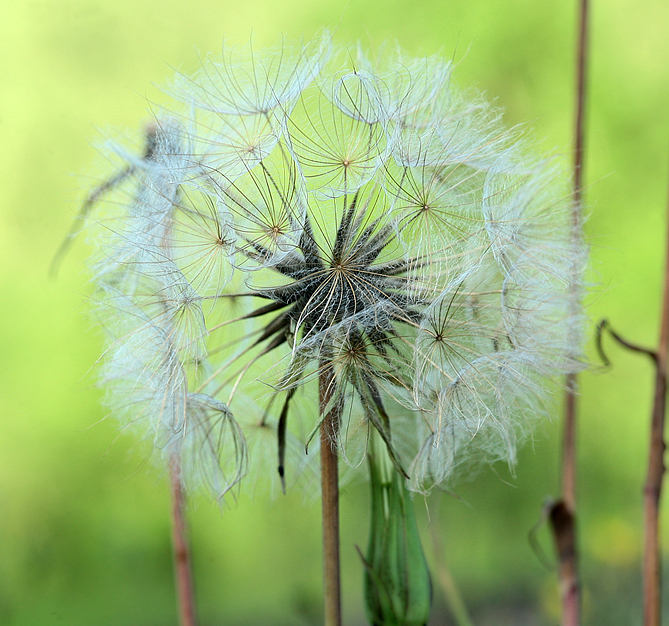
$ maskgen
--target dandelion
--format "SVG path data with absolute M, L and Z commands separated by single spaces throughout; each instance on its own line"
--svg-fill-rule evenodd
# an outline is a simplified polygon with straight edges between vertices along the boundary
M 380 438 L 396 471 L 411 489 L 425 494 L 479 460 L 514 462 L 517 448 L 542 410 L 547 380 L 579 367 L 573 342 L 573 268 L 583 266 L 585 252 L 568 225 L 569 199 L 553 161 L 531 159 L 518 131 L 503 129 L 498 111 L 478 96 L 460 92 L 451 81 L 451 64 L 437 57 L 418 60 L 388 50 L 376 62 L 357 50 L 336 51 L 326 35 L 313 43 L 284 43 L 269 51 L 224 48 L 221 58 L 207 60 L 194 76 L 179 75 L 168 90 L 176 102 L 152 124 L 144 158 L 138 159 L 117 148 L 123 171 L 95 192 L 94 271 L 109 345 L 102 376 L 112 411 L 148 436 L 170 458 L 179 458 L 186 484 L 205 484 L 220 498 L 265 456 L 246 446 L 259 430 L 276 437 L 278 471 L 282 484 L 299 465 L 297 440 L 311 452 L 315 433 L 321 428 L 320 448 L 336 502 L 337 456 L 355 468 L 364 461 L 372 436 Z

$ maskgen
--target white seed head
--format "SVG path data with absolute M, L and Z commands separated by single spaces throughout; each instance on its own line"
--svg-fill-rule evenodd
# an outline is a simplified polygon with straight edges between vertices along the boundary
M 95 215 L 92 241 L 98 250 L 93 265 L 110 346 L 102 375 L 110 407 L 122 419 L 147 433 L 159 448 L 181 455 L 186 476 L 222 495 L 248 472 L 267 471 L 267 442 L 277 437 L 279 473 L 296 471 L 296 440 L 306 446 L 318 425 L 318 379 L 330 378 L 327 410 L 335 408 L 341 416 L 338 450 L 354 467 L 364 459 L 371 428 L 378 431 L 412 489 L 426 492 L 477 460 L 515 459 L 516 449 L 545 405 L 547 381 L 580 367 L 580 279 L 587 253 L 570 223 L 565 175 L 549 160 L 532 159 L 518 132 L 503 129 L 499 112 L 477 95 L 458 91 L 451 79 L 452 65 L 440 58 L 414 59 L 387 49 L 373 62 L 360 51 L 334 51 L 326 35 L 310 44 L 284 42 L 269 51 L 224 48 L 221 58 L 207 59 L 193 76 L 179 75 L 169 90 L 177 102 L 150 127 L 144 158 L 127 155 L 125 173 L 95 191 L 113 196 Z M 306 397 L 314 410 L 294 412 Z

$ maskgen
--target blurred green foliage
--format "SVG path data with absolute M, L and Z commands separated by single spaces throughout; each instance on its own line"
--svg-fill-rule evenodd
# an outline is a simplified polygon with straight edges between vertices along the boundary
M 166 480 L 147 460 L 147 450 L 105 418 L 92 373 L 102 345 L 94 324 L 86 315 L 87 277 L 83 269 L 87 250 L 83 241 L 74 247 L 56 280 L 48 280 L 48 265 L 86 193 L 105 172 L 94 147 L 100 128 L 134 129 L 139 144 L 142 121 L 150 118 L 151 102 L 164 99 L 158 88 L 178 69 L 194 71 L 200 54 L 218 50 L 222 41 L 269 46 L 281 36 L 310 38 L 321 27 L 331 28 L 338 43 L 361 42 L 370 49 L 392 40 L 413 54 L 440 52 L 457 61 L 456 81 L 483 90 L 504 108 L 509 125 L 522 124 L 543 146 L 570 158 L 576 2 L 520 0 L 370 0 L 365 3 L 251 0 L 199 1 L 4 0 L 0 14 L 0 576 L 0 623 L 8 626 L 95 625 L 153 626 L 175 624 Z M 669 4 L 660 0 L 612 0 L 593 6 L 586 173 L 593 288 L 588 300 L 591 320 L 606 316 L 628 339 L 651 346 L 656 341 L 664 247 L 669 97 Z M 543 499 L 557 493 L 558 410 L 524 451 L 514 476 L 504 467 L 483 470 L 474 480 L 416 505 L 426 529 L 425 548 L 432 566 L 447 563 L 478 625 L 556 624 L 558 608 L 555 575 L 540 560 L 527 537 L 540 519 Z M 614 369 L 602 373 L 592 349 L 593 369 L 582 377 L 579 488 L 586 624 L 607 626 L 640 623 L 641 486 L 644 476 L 652 377 L 649 362 L 608 345 Z M 191 513 L 197 595 L 203 625 L 303 625 L 320 623 L 320 531 L 318 499 L 293 493 L 269 503 L 261 490 L 221 510 L 201 497 L 194 501 Z M 363 624 L 361 564 L 353 546 L 366 543 L 368 498 L 364 485 L 353 485 L 342 493 L 345 623 Z M 433 624 L 451 624 L 442 594 L 438 590 Z M 541 525 L 533 535 L 552 562 L 548 531 Z

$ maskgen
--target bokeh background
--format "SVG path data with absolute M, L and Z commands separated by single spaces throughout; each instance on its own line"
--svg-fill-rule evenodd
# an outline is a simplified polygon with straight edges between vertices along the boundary
M 457 62 L 456 82 L 483 90 L 505 110 L 508 125 L 523 123 L 542 148 L 571 158 L 576 2 L 527 0 L 320 0 L 200 0 L 196 2 L 145 0 L 0 0 L 0 624 L 10 626 L 159 626 L 175 624 L 166 478 L 147 461 L 147 450 L 104 418 L 93 371 L 102 346 L 100 334 L 86 314 L 87 279 L 84 241 L 74 246 L 55 281 L 48 278 L 48 266 L 88 190 L 100 179 L 95 146 L 101 134 L 127 128 L 139 140 L 152 103 L 165 100 L 159 88 L 178 70 L 194 71 L 200 55 L 219 50 L 221 43 L 271 45 L 281 36 L 310 38 L 324 26 L 334 31 L 336 41 L 375 47 L 390 39 L 413 54 L 441 53 Z M 669 5 L 663 0 L 611 0 L 593 3 L 586 171 L 587 232 L 592 252 L 589 316 L 593 322 L 605 316 L 629 339 L 648 346 L 656 343 L 663 262 L 669 135 Z M 424 544 L 435 573 L 434 624 L 454 624 L 440 581 L 452 576 L 476 626 L 557 625 L 559 607 L 549 534 L 541 519 L 543 504 L 558 491 L 559 413 L 527 445 L 513 474 L 504 465 L 484 470 L 473 480 L 416 504 L 425 528 Z M 649 360 L 608 345 L 614 368 L 602 372 L 590 341 L 591 371 L 583 375 L 579 437 L 580 541 L 584 590 L 584 624 L 611 626 L 640 624 L 641 491 L 644 478 L 652 377 Z M 319 501 L 294 492 L 271 501 L 260 491 L 245 494 L 222 510 L 201 496 L 190 507 L 198 605 L 203 626 L 310 625 L 322 622 Z M 363 484 L 345 488 L 342 504 L 345 624 L 364 625 L 361 564 L 354 547 L 366 545 L 367 495 Z M 668 512 L 665 498 L 663 531 L 665 550 L 669 549 Z

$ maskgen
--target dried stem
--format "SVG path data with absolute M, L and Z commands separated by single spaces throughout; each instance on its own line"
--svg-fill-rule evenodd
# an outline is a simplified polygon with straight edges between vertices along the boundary
M 578 576 L 578 562 L 576 548 L 576 528 L 574 515 L 563 499 L 552 505 L 549 513 L 550 525 L 553 532 L 559 563 L 558 572 L 560 583 L 560 590 L 562 602 L 562 626 L 577 626 L 580 622 L 580 590 Z
M 319 379 L 319 404 L 321 417 L 320 442 L 322 510 L 323 554 L 324 580 L 325 626 L 340 626 L 341 622 L 340 557 L 339 552 L 339 506 L 338 461 L 336 442 L 339 429 L 340 416 L 337 406 L 328 408 L 334 395 L 334 374 L 330 365 L 321 363 L 321 373 Z
M 656 379 L 651 424 L 648 470 L 644 492 L 645 533 L 644 570 L 644 626 L 661 626 L 661 561 L 659 539 L 659 508 L 664 470 L 663 458 L 665 449 L 664 434 L 665 409 L 667 380 L 667 355 L 669 347 L 669 198 L 667 209 L 667 245 L 664 282 L 664 292 L 661 316 L 661 326 L 659 344 L 656 354 Z
M 582 224 L 582 186 L 584 143 L 584 125 L 588 23 L 588 0 L 580 0 L 578 49 L 577 56 L 577 74 L 574 163 L 573 178 L 573 196 L 572 229 L 574 238 L 580 239 Z M 576 493 L 576 406 L 577 381 L 576 374 L 567 375 L 566 386 L 562 468 L 562 498 L 565 504 L 573 513 L 575 509 Z M 574 276 L 574 285 L 578 285 L 578 276 Z M 579 268 L 574 269 L 575 274 Z
M 582 185 L 584 142 L 584 125 L 588 22 L 588 0 L 580 0 L 578 49 L 577 58 L 577 74 L 574 163 L 573 178 L 573 201 L 572 224 L 573 237 L 580 239 L 582 220 Z M 562 468 L 562 499 L 567 507 L 574 513 L 576 496 L 576 404 L 577 382 L 576 374 L 567 375 L 566 386 Z M 574 276 L 574 285 L 578 285 L 578 276 Z
M 599 323 L 597 337 L 597 345 L 605 364 L 609 362 L 601 347 L 601 336 L 604 330 L 608 330 L 611 336 L 621 345 L 629 350 L 642 353 L 650 357 L 656 368 L 654 399 L 652 412 L 648 469 L 644 490 L 645 536 L 644 568 L 644 626 L 661 626 L 661 572 L 660 551 L 658 531 L 659 527 L 659 508 L 664 470 L 663 456 L 665 451 L 664 430 L 667 377 L 667 352 L 669 340 L 669 231 L 667 237 L 667 254 L 661 328 L 659 349 L 655 351 L 631 343 L 612 330 L 606 319 Z M 669 228 L 669 204 L 668 206 L 668 230 Z
M 177 456 L 173 455 L 170 462 L 170 475 L 172 498 L 172 520 L 173 524 L 172 535 L 175 569 L 175 580 L 179 606 L 180 626 L 196 626 L 195 607 L 190 557 L 187 535 L 187 526 L 185 518 L 185 497 L 181 477 L 180 464 Z
M 559 561 L 559 575 L 562 605 L 562 626 L 577 626 L 580 622 L 580 585 L 578 577 L 578 556 L 576 542 L 576 397 L 578 386 L 576 374 L 570 372 L 566 379 L 565 408 L 563 430 L 562 475 L 562 498 L 553 505 L 550 514 L 550 519 Z M 582 200 L 581 196 L 584 154 L 584 125 L 588 39 L 588 21 L 589 5 L 588 0 L 579 0 L 579 30 L 577 55 L 576 84 L 575 145 L 574 155 L 572 228 L 575 238 L 581 238 L 582 212 Z M 578 285 L 578 277 L 574 275 L 574 285 Z
M 653 361 L 656 370 L 653 407 L 651 418 L 649 457 L 647 475 L 643 493 L 644 499 L 645 543 L 643 573 L 644 583 L 644 626 L 661 626 L 661 557 L 659 537 L 659 512 L 663 478 L 665 469 L 663 458 L 666 446 L 664 439 L 664 428 L 666 405 L 668 350 L 669 352 L 669 197 L 667 203 L 667 228 L 664 291 L 661 315 L 661 324 L 659 344 L 656 351 L 631 343 L 612 330 L 605 319 L 598 325 L 597 346 L 605 364 L 610 364 L 601 347 L 601 336 L 604 330 L 608 330 L 611 336 L 621 345 L 627 349 L 647 355 Z

